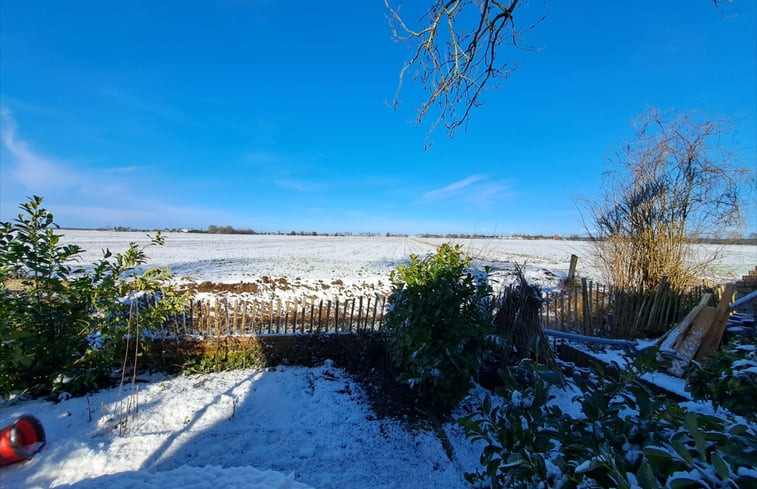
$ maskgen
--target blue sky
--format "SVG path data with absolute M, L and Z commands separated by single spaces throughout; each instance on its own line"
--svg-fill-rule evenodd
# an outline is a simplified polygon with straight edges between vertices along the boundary
M 0 0 L 0 94 L 2 143 L 0 147 L 0 219 L 9 221 L 29 194 L 43 195 L 61 225 L 71 227 L 131 226 L 136 228 L 234 226 L 264 231 L 493 233 L 570 234 L 584 231 L 576 199 L 599 197 L 607 160 L 632 132 L 631 121 L 647 107 L 705 112 L 735 120 L 735 131 L 727 141 L 746 167 L 757 167 L 756 1 L 737 0 L 718 11 L 709 0 L 641 1 L 529 2 L 523 12 L 533 18 L 545 13 L 547 17 L 524 41 L 533 49 L 502 52 L 520 65 L 511 78 L 483 96 L 484 105 L 475 110 L 466 129 L 449 140 L 443 128 L 432 133 L 433 147 L 423 150 L 429 125 L 414 125 L 415 108 L 423 99 L 419 86 L 406 82 L 397 111 L 389 107 L 408 50 L 392 40 L 383 1 L 288 2 L 271 0 L 141 1 L 46 1 Z M 746 232 L 757 232 L 757 214 L 752 201 Z M 406 10 L 428 2 L 406 0 Z

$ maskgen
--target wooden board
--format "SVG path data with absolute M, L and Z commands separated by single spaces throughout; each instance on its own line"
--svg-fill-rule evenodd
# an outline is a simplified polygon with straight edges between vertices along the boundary
M 705 293 L 702 297 L 699 304 L 693 308 L 681 322 L 673 328 L 656 343 L 662 350 L 674 350 L 676 345 L 680 342 L 681 338 L 685 336 L 692 324 L 694 319 L 705 306 L 706 308 L 712 297 L 712 293 Z
M 730 305 L 734 290 L 734 284 L 726 284 L 720 300 L 716 308 L 716 314 L 712 322 L 712 326 L 708 331 L 703 339 L 699 350 L 696 354 L 696 360 L 700 361 L 718 349 L 724 333 L 728 318 L 730 314 Z
M 675 359 L 670 369 L 671 374 L 681 377 L 685 369 L 697 353 L 706 335 L 710 330 L 717 315 L 717 310 L 713 307 L 705 307 L 699 309 L 697 314 L 688 330 L 686 335 L 680 337 L 680 340 L 675 344 L 674 348 L 679 359 Z

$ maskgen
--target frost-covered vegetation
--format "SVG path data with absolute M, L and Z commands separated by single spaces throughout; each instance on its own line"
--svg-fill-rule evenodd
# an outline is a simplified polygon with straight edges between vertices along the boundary
M 107 249 L 89 272 L 74 266 L 81 250 L 77 245 L 61 245 L 52 213 L 43 207 L 41 197 L 35 197 L 21 206 L 22 212 L 14 222 L 0 223 L 0 377 L 0 396 L 13 392 L 53 397 L 69 394 L 80 395 L 113 382 L 115 367 L 132 365 L 139 353 L 139 344 L 144 332 L 162 326 L 168 315 L 183 308 L 183 298 L 175 294 L 169 285 L 170 272 L 153 267 L 135 275 L 134 270 L 146 263 L 145 250 L 132 242 L 124 253 L 111 254 Z M 155 298 L 154 307 L 135 310 L 136 301 L 146 293 Z M 151 239 L 151 244 L 161 244 L 160 234 Z

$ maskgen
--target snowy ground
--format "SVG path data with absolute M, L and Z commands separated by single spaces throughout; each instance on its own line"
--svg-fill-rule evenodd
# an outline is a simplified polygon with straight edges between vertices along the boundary
M 406 261 L 411 253 L 421 256 L 431 253 L 448 240 L 435 238 L 392 237 L 240 235 L 222 235 L 167 233 L 165 246 L 148 248 L 149 266 L 170 266 L 176 277 L 183 283 L 198 285 L 204 282 L 227 284 L 246 283 L 249 290 L 268 300 L 274 295 L 284 300 L 299 297 L 331 299 L 335 298 L 388 293 L 390 289 L 389 274 L 397 265 Z M 492 267 L 495 286 L 510 279 L 515 264 L 524 265 L 527 279 L 548 289 L 557 285 L 567 274 L 572 253 L 579 257 L 578 274 L 602 282 L 601 274 L 592 262 L 592 245 L 584 241 L 496 239 L 463 239 L 455 241 L 480 264 Z M 123 252 L 130 242 L 147 243 L 146 233 L 64 230 L 62 242 L 78 244 L 86 251 L 82 256 L 82 265 L 91 264 L 102 256 L 102 250 L 108 248 L 114 252 Z M 727 246 L 722 249 L 722 257 L 715 265 L 711 279 L 717 283 L 738 279 L 757 265 L 757 246 Z M 701 246 L 696 249 L 703 253 L 714 251 L 717 247 Z M 280 279 L 285 279 L 287 285 L 281 286 Z
M 47 445 L 32 460 L 0 469 L 0 487 L 7 489 L 62 487 L 79 489 L 148 487 L 152 488 L 195 487 L 267 489 L 408 488 L 456 489 L 467 486 L 463 473 L 475 469 L 478 456 L 457 427 L 451 424 L 444 427 L 457 456 L 450 462 L 434 430 L 408 431 L 399 420 L 377 419 L 366 403 L 360 386 L 342 371 L 327 362 L 319 368 L 286 367 L 267 371 L 241 370 L 217 374 L 154 378 L 140 386 L 137 415 L 125 418 L 120 413 L 132 397 L 113 389 L 56 404 L 40 401 L 25 401 L 0 408 L 0 428 L 25 413 L 39 418 L 47 433 Z

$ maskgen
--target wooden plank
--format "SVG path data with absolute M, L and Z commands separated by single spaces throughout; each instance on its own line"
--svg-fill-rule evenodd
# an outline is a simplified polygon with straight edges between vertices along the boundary
M 700 348 L 696 355 L 696 359 L 700 361 L 715 351 L 719 346 L 726 327 L 727 321 L 730 314 L 730 305 L 734 290 L 734 284 L 730 283 L 725 286 L 720 300 L 716 308 L 716 314 L 711 326 L 703 338 Z
M 354 297 L 353 296 L 352 302 L 352 306 L 350 316 L 350 331 L 352 331 L 352 327 L 354 322 L 354 317 L 355 303 L 356 301 Z M 356 330 L 357 331 L 358 331 L 357 327 Z
M 268 334 L 272 334 L 273 318 L 274 305 L 274 301 L 275 300 L 271 299 L 269 307 L 269 309 Z
M 319 333 L 321 332 L 322 322 L 323 299 L 319 300 L 318 317 L 317 332 Z
M 379 330 L 383 330 L 384 328 L 384 316 L 386 309 L 386 302 L 387 298 L 386 297 L 382 297 L 381 313 L 381 317 L 379 319 Z
M 258 333 L 257 328 L 257 324 L 258 324 L 256 320 L 257 318 L 258 302 L 253 300 L 252 304 L 251 319 L 251 333 L 254 334 Z
M 651 308 L 647 322 L 646 327 L 647 330 L 652 330 L 653 325 L 660 319 L 658 317 L 661 306 L 661 302 L 665 293 L 667 292 L 668 288 L 668 278 L 665 274 L 661 279 L 660 283 L 657 289 Z
M 700 310 L 707 306 L 713 294 L 708 293 L 703 295 L 698 305 L 691 309 L 687 316 L 673 328 L 654 343 L 662 349 L 674 350 L 677 344 L 686 333 L 691 326 L 691 324 L 696 316 L 698 315 Z
M 340 298 L 336 297 L 335 316 L 335 332 L 339 332 L 339 316 Z
M 588 336 L 592 334 L 591 311 L 589 300 L 589 286 L 586 278 L 581 278 L 582 311 L 583 321 L 583 327 L 584 335 Z
M 240 328 L 238 328 L 240 320 L 241 320 L 240 316 L 241 300 L 238 298 L 236 298 L 234 304 L 234 314 L 232 322 L 232 329 L 234 330 L 234 334 L 240 334 Z
M 307 298 L 303 298 L 303 301 L 301 311 L 301 331 L 304 335 L 305 332 L 306 316 L 305 317 L 307 306 Z
M 247 333 L 247 321 L 248 303 L 245 299 L 244 301 L 240 301 L 241 303 L 241 319 L 240 330 L 241 334 L 246 335 Z
M 294 300 L 293 325 L 293 333 L 297 333 L 297 326 L 298 306 L 298 302 L 296 298 Z
M 359 331 L 363 329 L 362 324 L 362 320 L 363 302 L 363 298 L 362 295 L 359 299 L 358 319 L 357 326 L 357 330 Z
M 716 317 L 716 309 L 708 306 L 701 308 L 692 321 L 691 326 L 676 344 L 675 349 L 677 357 L 673 362 L 669 371 L 674 375 L 681 377 L 685 369 L 689 364 L 699 349 L 707 332 L 711 329 L 713 322 Z
M 375 299 L 373 314 L 372 318 L 371 329 L 375 331 L 376 319 L 379 302 L 379 296 L 380 295 L 376 294 Z
M 281 322 L 282 318 L 281 316 L 282 302 L 280 298 L 277 298 L 277 313 L 276 330 L 276 334 L 280 334 L 281 332 Z
M 214 334 L 218 335 L 220 328 L 220 306 L 219 301 L 216 297 L 213 302 L 214 308 L 214 315 L 213 320 Z

